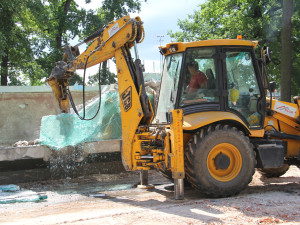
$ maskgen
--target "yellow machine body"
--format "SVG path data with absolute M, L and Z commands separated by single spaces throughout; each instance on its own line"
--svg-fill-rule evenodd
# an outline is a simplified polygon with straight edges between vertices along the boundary
M 272 98 L 272 105 L 273 115 L 266 116 L 265 121 L 265 131 L 269 131 L 273 128 L 277 130 L 286 134 L 295 135 L 300 136 L 299 112 L 298 104 L 280 101 Z M 297 156 L 300 148 L 300 140 L 293 140 L 288 138 L 284 139 L 280 138 L 280 140 L 283 140 L 287 142 L 287 148 L 286 157 L 292 157 Z M 270 103 L 270 98 L 269 101 Z
M 171 176 L 175 181 L 175 198 L 182 199 L 183 181 L 185 177 L 196 188 L 211 196 L 218 197 L 228 196 L 236 194 L 245 188 L 252 178 L 257 161 L 261 168 L 281 167 L 285 159 L 299 160 L 300 137 L 299 114 L 300 99 L 296 98 L 294 103 L 289 103 L 267 98 L 268 82 L 263 68 L 260 73 L 258 61 L 255 56 L 254 49 L 259 42 L 235 39 L 206 40 L 187 43 L 172 43 L 159 47 L 161 52 L 166 58 L 163 76 L 170 76 L 165 88 L 161 86 L 160 94 L 163 99 L 165 94 L 171 94 L 165 99 L 172 102 L 168 107 L 162 106 L 165 110 L 159 114 L 167 120 L 159 123 L 158 114 L 154 115 L 153 109 L 145 91 L 145 85 L 142 72 L 142 66 L 136 51 L 136 61 L 132 59 L 130 49 L 145 38 L 141 19 L 137 17 L 133 19 L 126 16 L 118 20 L 112 22 L 86 39 L 86 43 L 91 42 L 86 50 L 73 58 L 72 53 L 76 52 L 76 47 L 67 48 L 67 57 L 64 57 L 64 62 L 59 62 L 47 81 L 52 88 L 62 112 L 69 112 L 69 91 L 67 87 L 67 81 L 77 69 L 85 69 L 114 57 L 116 61 L 122 125 L 122 159 L 125 169 L 129 171 L 146 171 L 154 168 L 164 172 L 171 172 Z M 221 85 L 213 88 L 214 94 L 206 96 L 201 92 L 194 94 L 199 99 L 180 99 L 184 93 L 185 80 L 192 64 L 188 64 L 187 54 L 190 50 L 192 56 L 197 56 L 197 50 L 214 48 L 211 65 L 219 65 L 213 67 Z M 237 84 L 223 81 L 232 73 L 233 79 L 238 76 L 238 62 L 244 63 L 244 68 L 249 68 L 253 64 L 250 71 L 254 74 L 253 78 L 257 84 L 258 94 L 253 93 L 253 88 L 248 88 L 246 98 L 250 101 L 245 111 L 236 103 L 245 99 Z M 229 62 L 235 60 L 237 63 L 232 65 L 231 71 L 226 72 L 227 58 Z M 209 50 L 197 58 L 199 61 L 209 57 Z M 221 97 L 223 101 L 208 102 L 216 96 Z M 176 61 L 174 68 L 170 65 Z M 245 54 L 238 56 L 243 50 Z M 173 91 L 173 87 L 179 90 Z

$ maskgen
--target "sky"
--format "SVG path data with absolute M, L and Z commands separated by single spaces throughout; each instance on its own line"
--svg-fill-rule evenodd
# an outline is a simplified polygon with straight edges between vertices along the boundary
M 188 14 L 193 14 L 194 10 L 198 10 L 200 4 L 204 3 L 205 0 L 147 0 L 147 2 L 143 2 L 139 13 L 130 14 L 131 18 L 132 17 L 140 16 L 144 24 L 145 34 L 145 38 L 143 42 L 138 45 L 138 50 L 140 58 L 144 63 L 145 65 L 146 72 L 160 72 L 160 54 L 158 50 L 158 46 L 167 44 L 171 42 L 170 38 L 167 34 L 170 30 L 174 32 L 179 30 L 177 23 L 180 18 L 182 20 L 188 18 Z M 102 5 L 99 0 L 92 0 L 90 4 L 85 4 L 85 0 L 76 0 L 76 3 L 81 7 L 87 9 L 95 9 Z M 156 36 L 163 36 L 160 43 L 160 38 Z

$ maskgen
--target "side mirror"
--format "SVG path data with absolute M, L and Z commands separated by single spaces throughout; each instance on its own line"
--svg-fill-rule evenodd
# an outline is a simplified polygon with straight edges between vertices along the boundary
M 270 81 L 269 86 L 271 93 L 274 93 L 276 89 L 276 82 L 274 81 L 272 82 L 271 83 Z

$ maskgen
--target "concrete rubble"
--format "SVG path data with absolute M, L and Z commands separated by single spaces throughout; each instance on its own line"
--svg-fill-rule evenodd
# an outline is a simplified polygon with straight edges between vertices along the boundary
M 29 146 L 10 147 L 0 148 L 0 161 L 10 161 L 26 159 L 42 159 L 45 161 L 49 161 L 50 157 L 53 152 L 57 152 L 56 150 L 52 150 L 46 146 L 36 145 L 31 145 L 33 146 L 27 145 Z M 70 146 L 60 150 L 60 154 L 71 154 L 75 151 L 80 151 L 82 157 L 86 156 L 90 154 L 94 154 L 108 152 L 121 152 L 121 140 L 112 140 L 97 142 L 92 142 L 82 143 L 74 147 Z M 84 158 L 78 158 L 79 161 Z
M 13 144 L 13 147 L 20 147 L 31 146 L 38 145 L 39 143 L 39 139 L 37 139 L 33 141 L 24 141 L 26 140 L 15 142 L 17 143 Z

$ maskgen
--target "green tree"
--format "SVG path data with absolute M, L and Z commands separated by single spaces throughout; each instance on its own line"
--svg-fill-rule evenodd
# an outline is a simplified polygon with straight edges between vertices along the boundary
M 84 84 L 83 83 L 83 80 L 81 76 L 76 73 L 74 73 L 74 74 L 68 81 L 68 85 L 72 86 L 76 83 L 80 85 Z
M 132 11 L 140 10 L 141 1 L 137 0 L 120 0 L 116 1 L 104 0 L 101 7 L 99 9 L 87 11 L 79 8 L 75 0 L 26 0 L 20 1 L 18 0 L 0 1 L 0 14 L 1 18 L 0 25 L 0 61 L 1 85 L 38 85 L 43 83 L 42 80 L 49 76 L 56 61 L 62 60 L 62 47 L 77 36 L 83 38 L 94 31 L 102 27 L 111 20 L 122 16 Z M 87 5 L 91 0 L 86 0 Z
M 141 6 L 141 2 L 147 2 L 147 0 L 142 0 L 144 1 L 138 0 L 104 0 L 102 8 L 106 12 L 105 15 L 106 20 L 110 21 L 114 19 L 119 18 L 130 13 L 137 12 L 135 11 L 140 11 Z
M 61 60 L 62 56 L 62 46 L 66 45 L 68 41 L 74 39 L 77 35 L 82 40 L 112 20 L 120 17 L 130 12 L 134 12 L 140 10 L 141 4 L 139 0 L 124 0 L 120 1 L 104 0 L 101 7 L 97 9 L 86 11 L 82 9 L 78 9 L 78 5 L 76 4 L 76 0 L 48 0 L 48 5 L 46 9 L 48 17 L 46 27 L 47 27 L 44 42 L 49 50 L 48 52 L 44 52 L 43 56 L 39 58 L 39 62 L 45 69 L 46 73 L 49 75 L 55 62 Z M 80 82 L 79 76 L 71 80 Z M 87 5 L 91 0 L 86 0 Z M 106 68 L 106 63 L 104 63 L 104 68 Z M 104 70 L 104 74 L 107 70 L 107 69 Z M 107 75 L 103 76 L 107 78 Z
M 63 56 L 62 47 L 65 46 L 71 40 L 75 38 L 76 36 L 81 34 L 82 30 L 81 28 L 86 15 L 86 10 L 80 9 L 74 0 L 47 0 L 44 5 L 44 14 L 45 16 L 44 21 L 39 24 L 43 29 L 43 33 L 40 37 L 40 44 L 43 49 L 38 56 L 38 62 L 43 68 L 48 77 L 53 67 L 57 61 L 62 60 L 62 54 Z M 87 4 L 91 1 L 86 1 Z
M 280 79 L 281 93 L 281 100 L 286 101 L 290 101 L 291 99 L 291 83 L 292 61 L 292 44 L 291 40 L 292 28 L 292 24 L 291 20 L 293 12 L 293 0 L 284 0 L 283 3 L 283 16 L 282 20 L 281 39 L 281 44 L 282 48 L 281 53 L 281 77 L 285 79 Z
M 281 35 L 283 8 L 283 1 L 273 0 L 209 0 L 205 3 L 200 5 L 198 9 L 192 15 L 188 15 L 188 19 L 179 20 L 178 25 L 181 31 L 177 32 L 169 32 L 170 36 L 177 41 L 191 41 L 221 38 L 236 38 L 237 35 L 242 35 L 244 39 L 255 40 L 259 41 L 260 46 L 267 45 L 273 50 L 273 63 L 268 65 L 268 72 L 271 80 L 276 80 L 279 84 L 280 77 L 284 77 L 285 74 L 280 75 L 281 49 Z M 299 49 L 299 32 L 295 25 L 299 28 L 299 1 L 294 1 L 294 13 L 291 20 L 294 27 L 292 31 L 292 46 Z M 295 76 L 300 67 L 299 55 L 291 54 L 292 56 L 292 83 L 293 85 L 292 94 L 296 94 L 300 91 L 299 79 Z
M 299 77 L 300 71 L 300 21 L 299 19 L 300 15 L 300 1 L 295 1 L 293 2 L 294 8 L 294 12 L 292 18 L 292 50 L 293 48 L 292 55 L 292 75 L 291 73 L 292 79 L 292 86 L 291 90 L 293 95 L 300 95 L 300 75 Z
M 110 70 L 106 68 L 102 68 L 101 70 L 100 77 L 100 81 L 101 85 L 105 85 L 112 84 L 116 83 L 117 75 L 109 71 Z M 99 73 L 96 74 L 91 76 L 90 75 L 88 82 L 89 85 L 94 85 L 98 83 L 99 81 Z
M 34 79 L 40 75 L 45 75 L 41 67 L 35 60 L 35 48 L 33 47 L 36 43 L 39 32 L 38 26 L 39 20 L 39 11 L 42 11 L 43 7 L 41 1 L 34 1 L 26 0 L 22 1 L 14 0 L 9 1 L 0 1 L 0 14 L 1 18 L 0 23 L 0 58 L 1 62 L 0 66 L 1 80 L 1 85 L 23 85 L 28 83 L 28 80 L 30 80 L 29 84 L 36 84 L 40 83 L 39 79 Z
M 85 37 L 91 34 L 111 21 L 119 18 L 131 12 L 140 11 L 141 5 L 141 1 L 137 0 L 104 0 L 102 7 L 94 11 L 87 12 L 86 19 L 84 23 L 84 30 L 81 37 Z M 107 61 L 102 63 L 101 80 L 101 84 L 106 84 L 115 83 L 116 74 L 110 73 L 107 67 Z M 94 76 L 90 77 L 89 84 L 93 84 L 100 79 L 96 73 Z

